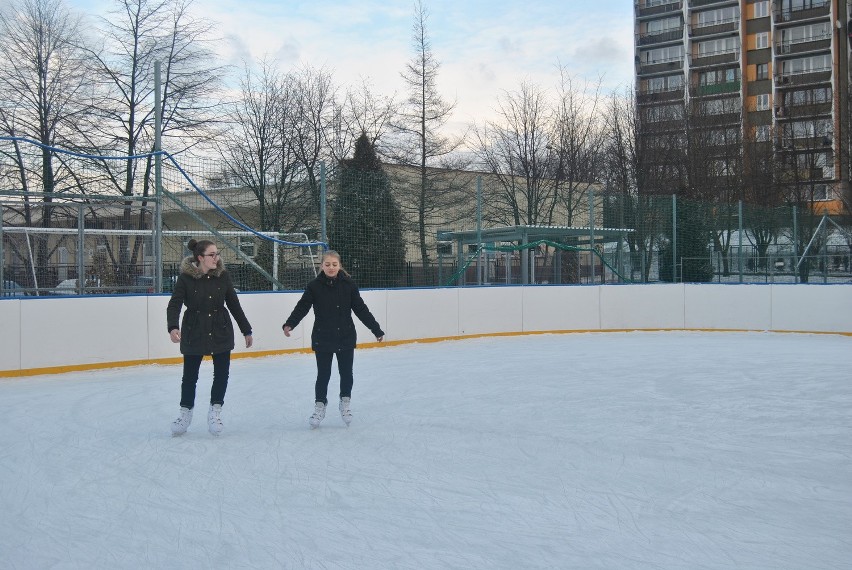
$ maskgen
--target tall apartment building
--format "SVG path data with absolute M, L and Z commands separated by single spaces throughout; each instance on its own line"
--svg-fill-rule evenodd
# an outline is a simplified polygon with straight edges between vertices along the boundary
M 849 58 L 851 37 L 848 0 L 635 0 L 636 96 L 642 135 L 659 138 L 663 134 L 700 128 L 712 132 L 702 146 L 717 147 L 716 155 L 708 154 L 708 164 L 719 162 L 718 174 L 730 168 L 742 168 L 749 160 L 770 163 L 783 172 L 773 178 L 790 193 L 805 186 L 818 209 L 834 213 L 842 211 L 844 197 L 849 204 L 850 78 Z M 738 147 L 737 160 L 727 161 L 732 145 Z

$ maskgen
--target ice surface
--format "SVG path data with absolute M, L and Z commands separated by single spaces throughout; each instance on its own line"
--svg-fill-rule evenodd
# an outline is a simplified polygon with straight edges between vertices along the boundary
M 537 335 L 360 349 L 356 352 L 352 426 L 345 429 L 333 401 L 320 429 L 309 430 L 316 362 L 311 354 L 234 360 L 223 416 L 226 431 L 217 439 L 206 431 L 206 413 L 212 364 L 203 363 L 194 422 L 185 436 L 172 438 L 168 427 L 178 412 L 180 366 L 151 366 L 0 380 L 0 566 L 7 569 L 75 568 L 512 569 L 838 569 L 852 566 L 852 338 L 829 334 L 649 333 Z M 336 394 L 336 373 L 329 394 Z

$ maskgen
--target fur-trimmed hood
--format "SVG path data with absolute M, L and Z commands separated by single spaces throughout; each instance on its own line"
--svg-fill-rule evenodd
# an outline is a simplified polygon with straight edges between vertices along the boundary
M 193 256 L 187 256 L 182 261 L 180 265 L 180 272 L 188 275 L 196 279 L 202 278 L 205 274 L 200 269 L 195 261 Z M 220 277 L 225 271 L 225 269 L 221 258 L 218 258 L 216 268 L 212 269 L 210 273 L 216 277 Z

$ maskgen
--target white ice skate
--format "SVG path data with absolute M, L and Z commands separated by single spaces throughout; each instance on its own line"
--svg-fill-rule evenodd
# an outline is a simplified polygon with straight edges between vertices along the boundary
M 340 399 L 339 408 L 342 419 L 347 426 L 347 428 L 352 420 L 352 415 L 350 407 L 350 397 L 343 397 Z
M 171 424 L 171 429 L 173 436 L 178 436 L 183 434 L 187 431 L 192 419 L 192 409 L 181 407 L 179 417 Z
M 309 423 L 312 429 L 316 429 L 324 418 L 325 416 L 326 407 L 324 403 L 320 402 L 315 402 L 315 409 L 313 413 L 309 419 Z
M 210 406 L 208 414 L 208 428 L 210 433 L 215 436 L 220 435 L 223 429 L 223 424 L 220 417 L 222 406 L 219 404 L 215 404 Z

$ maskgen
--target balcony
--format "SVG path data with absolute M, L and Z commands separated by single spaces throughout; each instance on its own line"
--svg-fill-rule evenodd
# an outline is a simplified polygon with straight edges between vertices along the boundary
M 697 97 L 719 95 L 733 93 L 739 93 L 741 89 L 741 81 L 732 81 L 728 82 L 702 85 L 692 85 L 690 88 L 690 95 Z
M 824 18 L 830 16 L 830 4 L 829 0 L 825 0 L 822 2 L 813 2 L 809 7 L 801 9 L 775 9 L 775 18 L 776 22 L 780 23 L 799 22 L 814 19 Z
M 830 83 L 832 74 L 831 70 L 821 70 L 817 71 L 782 75 L 776 76 L 775 87 L 779 89 L 783 89 L 793 87 L 798 87 Z
M 691 68 L 709 67 L 739 62 L 740 52 L 738 51 L 720 52 L 700 55 L 696 54 L 690 55 L 690 64 Z
M 689 3 L 690 8 L 696 8 L 703 7 L 711 5 L 734 5 L 738 4 L 738 0 L 691 0 Z
M 775 52 L 777 56 L 797 55 L 815 52 L 827 52 L 831 50 L 831 35 L 825 35 L 827 36 L 814 38 L 806 41 L 792 42 L 777 42 L 775 46 Z
M 683 8 L 683 3 L 680 1 L 661 5 L 649 6 L 647 0 L 640 0 L 635 5 L 637 18 L 641 18 L 666 14 L 676 12 L 681 12 Z
M 684 62 L 683 59 L 676 59 L 674 60 L 652 61 L 639 62 L 638 67 L 638 74 L 643 75 L 671 72 L 673 71 L 682 70 Z
M 653 91 L 651 90 L 641 91 L 637 93 L 637 104 L 651 104 L 681 100 L 684 98 L 684 88 L 682 87 Z
M 645 46 L 670 42 L 677 42 L 683 39 L 683 28 L 656 32 L 647 32 L 639 35 L 639 46 Z
M 689 35 L 693 38 L 705 38 L 718 35 L 730 35 L 737 34 L 739 30 L 740 19 L 731 19 L 733 20 L 726 21 L 711 25 L 700 26 L 694 25 L 690 26 Z

